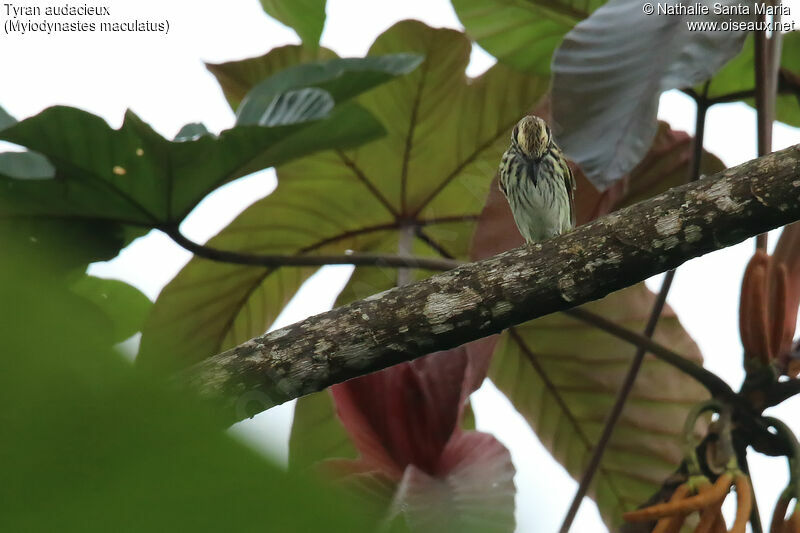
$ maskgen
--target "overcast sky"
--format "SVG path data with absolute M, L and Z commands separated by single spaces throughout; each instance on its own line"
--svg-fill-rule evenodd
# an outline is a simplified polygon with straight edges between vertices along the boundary
M 187 122 L 203 122 L 214 132 L 231 126 L 234 117 L 213 77 L 204 69 L 203 62 L 220 62 L 260 55 L 277 46 L 299 42 L 293 32 L 265 16 L 257 0 L 197 1 L 114 0 L 108 2 L 113 18 L 170 21 L 170 34 L 39 34 L 0 36 L 0 104 L 18 118 L 28 117 L 55 103 L 76 106 L 101 116 L 118 128 L 128 107 L 168 138 Z M 708 367 L 737 388 L 743 376 L 737 323 L 738 291 L 744 266 L 753 250 L 751 241 L 689 262 L 680 268 L 668 300 L 703 351 Z M 474 396 L 478 428 L 493 433 L 511 450 L 517 471 L 519 532 L 556 531 L 576 485 L 541 446 L 527 424 L 489 383 Z M 362 56 L 377 35 L 399 20 L 413 17 L 434 26 L 461 28 L 448 0 L 330 0 L 322 44 L 345 56 Z M 138 240 L 113 261 L 92 266 L 93 274 L 130 281 L 152 299 L 189 259 L 189 254 L 155 231 Z M 218 231 L 248 205 L 272 191 L 276 182 L 271 170 L 231 183 L 204 201 L 187 220 L 182 228 L 191 239 L 203 241 Z M 755 157 L 755 113 L 743 103 L 712 107 L 706 127 L 706 147 L 731 166 Z M 329 308 L 351 271 L 351 267 L 330 267 L 310 279 L 279 319 L 280 327 Z M 235 431 L 249 442 L 284 461 L 293 406 L 289 403 L 237 425 Z M 781 461 L 754 460 L 755 482 L 764 516 L 786 483 L 785 466 Z M 675 128 L 694 132 L 694 106 L 690 99 L 676 92 L 664 94 L 659 115 Z M 603 531 L 595 505 L 587 500 L 572 531 Z M 800 130 L 775 125 L 774 149 L 800 143 Z M 488 54 L 475 48 L 468 73 L 478 75 L 494 62 Z M 774 411 L 799 431 L 797 399 Z M 788 1 L 794 19 L 798 19 L 800 0 Z M 647 282 L 657 290 L 659 278 Z

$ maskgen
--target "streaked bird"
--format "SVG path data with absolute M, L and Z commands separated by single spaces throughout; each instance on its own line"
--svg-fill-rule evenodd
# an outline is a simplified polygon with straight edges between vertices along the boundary
M 508 201 L 519 231 L 528 243 L 542 241 L 571 230 L 575 223 L 574 203 L 575 179 L 560 148 L 555 144 L 550 129 L 544 120 L 535 116 L 526 116 L 521 119 L 513 129 L 510 146 L 503 155 L 499 169 L 499 186 Z

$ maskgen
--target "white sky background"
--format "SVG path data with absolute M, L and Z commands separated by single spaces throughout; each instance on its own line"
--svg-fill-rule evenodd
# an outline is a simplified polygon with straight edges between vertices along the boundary
M 215 80 L 205 69 L 202 61 L 219 62 L 261 55 L 276 46 L 299 42 L 294 32 L 265 16 L 257 0 L 197 1 L 107 0 L 114 18 L 170 20 L 170 34 L 73 34 L 10 36 L 0 35 L 0 104 L 20 120 L 54 104 L 74 105 L 104 117 L 113 127 L 119 127 L 126 107 L 132 110 L 170 139 L 186 122 L 204 122 L 213 132 L 232 126 L 234 118 Z M 738 388 L 743 376 L 737 321 L 739 284 L 754 244 L 749 242 L 691 261 L 680 268 L 668 300 L 703 351 L 708 367 Z M 489 383 L 474 396 L 478 428 L 493 433 L 511 450 L 516 468 L 518 530 L 523 532 L 556 531 L 577 485 L 544 450 L 526 423 Z M 329 0 L 327 22 L 321 43 L 343 56 L 363 56 L 375 37 L 397 21 L 413 17 L 434 26 L 461 27 L 448 0 Z M 131 244 L 115 261 L 91 266 L 93 274 L 127 280 L 154 299 L 167 281 L 184 265 L 191 255 L 155 231 Z M 232 220 L 242 209 L 275 188 L 274 174 L 271 170 L 231 183 L 204 201 L 181 227 L 192 240 L 204 241 Z M 742 103 L 712 107 L 706 125 L 706 147 L 731 166 L 755 157 L 755 113 Z M 329 308 L 352 268 L 345 267 L 328 267 L 308 282 L 278 320 L 283 326 Z M 293 405 L 289 403 L 237 425 L 235 431 L 256 446 L 285 461 Z M 779 492 L 787 483 L 783 461 L 752 458 L 762 515 L 768 516 Z M 694 132 L 694 106 L 689 98 L 675 91 L 662 96 L 659 116 L 678 129 Z M 572 529 L 577 532 L 605 531 L 594 504 L 586 500 Z M 800 142 L 800 130 L 776 125 L 774 139 L 775 150 Z M 798 399 L 773 410 L 799 432 Z M 493 63 L 492 57 L 475 48 L 468 73 L 478 75 Z M 788 1 L 794 20 L 798 19 L 800 0 Z M 661 277 L 647 282 L 656 291 Z M 46 6 L 49 2 L 33 1 L 26 4 Z M 0 22 L 6 17 L 1 3 Z

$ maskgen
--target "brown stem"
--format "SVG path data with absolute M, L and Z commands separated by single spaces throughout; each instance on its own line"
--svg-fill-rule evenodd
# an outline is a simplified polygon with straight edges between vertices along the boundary
M 694 140 L 692 144 L 692 158 L 688 176 L 688 182 L 699 180 L 702 160 L 705 126 L 707 113 L 709 106 L 706 95 L 709 87 L 708 81 L 704 86 L 704 93 L 701 98 L 697 100 Z
M 772 151 L 772 130 L 774 113 L 776 80 L 772 80 L 772 63 L 770 59 L 770 49 L 765 30 L 757 30 L 755 34 L 755 59 L 754 64 L 756 109 L 757 115 L 757 142 L 758 156 L 764 156 Z M 757 250 L 766 250 L 768 243 L 768 235 L 764 233 L 756 236 L 755 246 Z M 765 22 L 766 14 L 756 15 L 758 22 Z M 773 74 L 777 77 L 777 71 Z
M 643 335 L 628 329 L 610 320 L 579 308 L 574 308 L 563 312 L 569 315 L 595 326 L 600 329 L 645 349 L 645 350 L 661 360 L 677 368 L 702 384 L 713 396 L 735 401 L 736 403 L 740 403 L 735 393 L 727 383 L 710 371 Z
M 789 379 L 791 380 L 774 383 L 768 389 L 766 393 L 766 406 L 768 407 L 777 405 L 788 399 L 800 394 L 800 379 Z
M 786 72 L 779 69 L 778 72 L 776 86 L 776 94 L 786 95 L 785 94 L 800 96 L 800 83 L 793 77 Z M 757 95 L 755 89 L 747 89 L 745 90 L 737 91 L 730 93 L 707 99 L 708 108 L 717 104 L 732 103 L 753 98 Z M 681 91 L 697 101 L 699 97 L 698 93 L 693 89 L 682 89 Z
M 774 93 L 770 99 L 769 67 L 770 63 L 768 56 L 767 36 L 765 31 L 755 31 L 755 73 L 755 94 L 757 117 L 757 147 L 759 156 L 765 155 L 771 151 L 772 137 L 772 112 L 771 105 L 774 105 Z M 765 22 L 765 14 L 757 15 L 759 22 Z
M 293 266 L 317 266 L 343 264 L 362 266 L 392 267 L 404 269 L 414 268 L 441 271 L 451 270 L 464 263 L 456 260 L 373 253 L 360 253 L 327 255 L 252 254 L 215 249 L 192 241 L 186 237 L 175 227 L 167 227 L 161 229 L 178 244 L 199 257 L 219 262 L 268 267 Z

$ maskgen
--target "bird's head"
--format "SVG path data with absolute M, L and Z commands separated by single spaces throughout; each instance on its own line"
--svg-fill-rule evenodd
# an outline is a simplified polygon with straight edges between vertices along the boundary
M 516 125 L 512 133 L 512 142 L 525 157 L 535 160 L 541 159 L 547 151 L 548 147 L 551 142 L 551 132 L 545 121 L 538 117 L 530 115 L 522 118 Z

